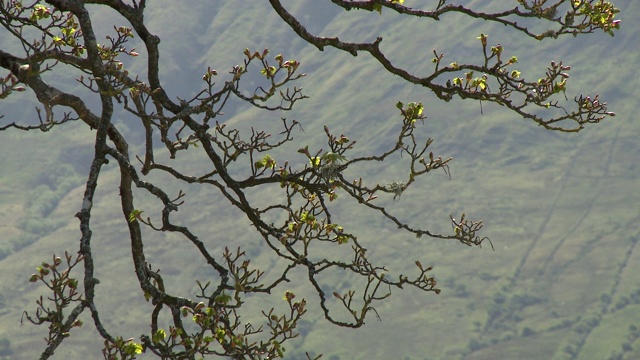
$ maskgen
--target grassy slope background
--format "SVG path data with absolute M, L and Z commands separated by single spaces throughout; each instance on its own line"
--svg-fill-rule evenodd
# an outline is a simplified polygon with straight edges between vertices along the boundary
M 306 132 L 297 136 L 300 143 L 320 146 L 324 140 L 317 136 L 323 124 L 358 141 L 357 151 L 370 152 L 381 149 L 399 121 L 394 104 L 398 101 L 424 101 L 428 117 L 423 135 L 436 139 L 432 150 L 438 155 L 454 157 L 451 181 L 443 173 L 432 174 L 396 201 L 382 199 L 404 220 L 439 231 L 448 231 L 447 215 L 466 211 L 469 216 L 483 219 L 496 251 L 410 237 L 397 232 L 394 227 L 348 203 L 336 209 L 359 233 L 374 258 L 384 260 L 393 273 L 409 272 L 403 262 L 432 264 L 443 291 L 439 296 L 404 290 L 377 308 L 382 321 L 373 318 L 359 331 L 328 326 L 314 306 L 302 329 L 306 336 L 287 346 L 290 359 L 300 358 L 300 349 L 324 354 L 328 359 L 485 359 L 508 358 L 604 359 L 615 353 L 630 359 L 639 357 L 640 342 L 635 341 L 640 323 L 640 291 L 638 249 L 640 206 L 638 171 L 640 125 L 634 122 L 638 57 L 633 36 L 639 29 L 630 20 L 640 15 L 640 5 L 630 2 L 618 4 L 623 11 L 623 29 L 614 39 L 601 34 L 540 43 L 514 36 L 497 27 L 454 16 L 444 17 L 440 23 L 407 21 L 393 14 L 343 13 L 313 0 L 287 4 L 313 31 L 350 40 L 370 40 L 377 34 L 384 35 L 383 48 L 393 60 L 419 73 L 429 71 L 433 48 L 446 53 L 449 62 L 479 59 L 478 33 L 483 32 L 504 45 L 506 54 L 518 55 L 523 76 L 536 79 L 550 61 L 561 59 L 572 66 L 569 94 L 599 92 L 618 116 L 577 135 L 549 133 L 497 107 L 484 104 L 482 115 L 478 103 L 455 101 L 444 105 L 423 89 L 405 84 L 362 55 L 355 58 L 330 49 L 320 52 L 298 40 L 265 3 L 244 8 L 235 4 L 193 4 L 187 9 L 166 0 L 150 4 L 148 22 L 163 41 L 163 76 L 171 94 L 188 99 L 208 64 L 224 72 L 238 61 L 244 48 L 267 48 L 301 60 L 308 77 L 301 83 L 311 97 L 290 114 L 270 114 L 244 107 L 229 107 L 223 120 L 236 127 L 260 126 L 275 131 L 280 115 L 301 120 Z M 0 337 L 8 358 L 34 359 L 43 348 L 43 329 L 31 326 L 19 327 L 21 311 L 32 309 L 43 289 L 26 282 L 34 267 L 51 256 L 51 252 L 75 251 L 79 235 L 73 214 L 79 209 L 84 172 L 91 155 L 92 133 L 72 123 L 46 134 L 3 132 L 1 143 L 0 208 L 3 252 L 10 255 L 1 260 Z M 97 296 L 108 329 L 135 339 L 149 327 L 143 313 L 148 310 L 133 279 L 124 224 L 119 214 L 115 163 L 106 168 L 95 207 L 94 238 L 97 270 L 104 272 Z M 179 212 L 211 244 L 244 246 L 263 267 L 277 266 L 259 244 L 247 222 L 210 190 L 185 187 L 188 205 Z M 192 259 L 196 253 L 179 239 L 152 234 L 147 249 L 151 263 L 161 268 L 171 288 L 195 291 L 194 277 L 205 281 L 212 273 Z M 91 325 L 75 332 L 54 359 L 99 358 Z M 0 104 L 3 121 L 36 116 L 24 94 Z M 362 169 L 375 182 L 397 181 L 398 164 Z M 328 289 L 345 291 L 353 279 L 337 274 L 324 282 Z M 179 157 L 185 170 L 203 167 L 196 153 Z M 102 12 L 97 24 L 109 30 L 111 14 Z M 143 69 L 142 59 L 129 65 L 132 71 Z M 140 209 L 153 204 L 153 199 L 141 199 Z M 300 295 L 308 292 L 292 283 L 290 288 Z M 135 126 L 122 114 L 121 125 Z M 274 305 L 281 297 L 281 291 L 273 294 Z M 286 160 L 300 161 L 295 155 Z

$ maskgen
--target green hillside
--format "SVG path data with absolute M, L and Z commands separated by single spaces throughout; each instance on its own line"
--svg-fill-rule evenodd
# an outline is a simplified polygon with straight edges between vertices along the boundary
M 440 232 L 449 231 L 449 214 L 467 213 L 470 217 L 483 219 L 494 247 L 468 248 L 460 244 L 403 235 L 392 225 L 346 201 L 336 212 L 349 220 L 372 259 L 384 260 L 393 275 L 408 271 L 403 264 L 417 260 L 433 266 L 442 294 L 400 291 L 378 308 L 380 322 L 374 316 L 359 330 L 332 327 L 322 317 L 311 290 L 291 283 L 272 294 L 276 304 L 288 288 L 309 297 L 309 313 L 301 328 L 302 337 L 286 345 L 289 359 L 301 359 L 305 351 L 325 354 L 323 359 L 466 359 L 640 359 L 640 239 L 640 128 L 635 109 L 640 90 L 635 80 L 640 61 L 636 35 L 640 29 L 633 19 L 640 17 L 640 2 L 617 0 L 624 26 L 613 39 L 605 34 L 540 42 L 508 34 L 503 27 L 446 15 L 438 22 L 408 20 L 391 13 L 341 12 L 316 0 L 297 1 L 287 4 L 309 29 L 322 35 L 362 41 L 383 35 L 382 48 L 398 63 L 417 73 L 431 71 L 433 50 L 445 53 L 449 62 L 481 59 L 477 36 L 482 32 L 505 47 L 505 54 L 517 55 L 524 78 L 540 78 L 548 62 L 562 60 L 572 66 L 568 95 L 598 92 L 617 116 L 577 134 L 550 133 L 499 106 L 456 100 L 444 104 L 426 89 L 406 84 L 363 55 L 355 57 L 327 48 L 323 53 L 299 40 L 264 1 L 243 7 L 236 2 L 190 2 L 188 7 L 169 0 L 149 2 L 147 19 L 162 42 L 164 80 L 172 85 L 168 93 L 185 98 L 194 94 L 207 65 L 224 72 L 239 61 L 244 48 L 264 49 L 300 60 L 307 77 L 300 82 L 309 97 L 290 113 L 270 113 L 231 104 L 222 120 L 241 128 L 258 127 L 277 132 L 280 116 L 301 121 L 305 131 L 296 135 L 297 145 L 322 145 L 322 125 L 358 141 L 356 152 L 373 153 L 390 144 L 398 123 L 396 102 L 423 101 L 428 116 L 421 136 L 434 138 L 433 152 L 444 157 L 452 156 L 451 179 L 444 173 L 433 173 L 396 200 L 380 199 L 404 221 Z M 23 133 L 13 130 L 0 133 L 0 235 L 0 272 L 0 359 L 35 359 L 44 348 L 44 329 L 20 323 L 23 310 L 32 311 L 44 288 L 28 283 L 29 276 L 42 261 L 67 250 L 75 254 L 80 235 L 74 214 L 78 211 L 95 135 L 77 124 L 66 124 L 47 133 Z M 143 300 L 133 273 L 126 227 L 119 208 L 116 164 L 106 165 L 93 211 L 96 271 L 101 282 L 97 288 L 98 304 L 110 330 L 133 339 L 149 329 L 145 315 L 152 307 Z M 221 206 L 222 196 L 209 189 L 182 187 L 188 196 L 179 216 L 209 241 L 232 247 L 240 245 L 255 257 L 255 264 L 264 268 L 277 267 L 246 219 L 234 210 Z M 196 254 L 172 236 L 155 234 L 145 248 L 150 262 L 161 268 L 170 289 L 196 292 L 195 278 L 203 280 L 212 275 L 205 265 L 190 261 Z M 101 344 L 86 315 L 83 329 L 72 333 L 53 359 L 101 358 Z M 29 95 L 18 94 L 0 102 L 1 123 L 36 117 L 35 104 L 24 102 Z M 398 179 L 399 164 L 361 169 L 374 182 L 387 183 Z M 337 274 L 322 285 L 342 292 L 350 287 L 353 279 Z M 180 166 L 192 170 L 203 166 L 197 155 L 179 154 Z M 111 28 L 109 12 L 97 22 L 105 29 Z M 117 120 L 137 132 L 134 124 L 123 114 Z M 134 71 L 143 71 L 143 62 L 128 65 Z M 305 161 L 294 152 L 287 161 Z M 485 4 L 480 1 L 465 1 L 470 6 Z M 140 208 L 154 200 L 142 198 Z

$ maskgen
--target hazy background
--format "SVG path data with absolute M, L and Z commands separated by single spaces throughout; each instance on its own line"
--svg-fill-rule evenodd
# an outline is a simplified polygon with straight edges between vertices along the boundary
M 327 1 L 288 1 L 284 4 L 314 33 L 354 41 L 368 41 L 383 35 L 382 48 L 393 61 L 419 75 L 432 71 L 433 48 L 446 54 L 445 62 L 480 62 L 481 56 L 477 35 L 486 33 L 491 44 L 502 43 L 506 56 L 517 55 L 522 76 L 532 80 L 542 76 L 548 62 L 561 60 L 572 66 L 567 96 L 599 93 L 617 115 L 578 134 L 550 133 L 500 107 L 471 101 L 443 103 L 425 89 L 404 83 L 363 54 L 355 58 L 328 47 L 323 53 L 301 41 L 265 2 L 179 2 L 151 1 L 145 17 L 152 32 L 162 37 L 162 78 L 169 95 L 190 98 L 201 88 L 201 78 L 208 65 L 224 74 L 241 60 L 244 47 L 298 59 L 308 76 L 299 83 L 310 97 L 289 113 L 269 113 L 231 103 L 222 120 L 240 128 L 257 127 L 277 132 L 280 116 L 299 120 L 306 132 L 296 134 L 296 146 L 324 144 L 322 125 L 358 141 L 357 154 L 372 153 L 391 144 L 400 121 L 395 102 L 423 101 L 428 118 L 421 134 L 435 139 L 432 149 L 436 155 L 453 156 L 451 179 L 439 172 L 426 177 L 398 200 L 380 199 L 404 221 L 436 231 L 450 231 L 448 216 L 464 211 L 472 218 L 484 220 L 495 251 L 398 233 L 394 226 L 347 202 L 336 210 L 359 236 L 373 259 L 384 262 L 394 272 L 408 271 L 414 259 L 433 266 L 442 294 L 400 291 L 378 307 L 381 322 L 372 315 L 363 329 L 340 329 L 325 322 L 304 282 L 290 284 L 271 295 L 276 305 L 286 289 L 309 297 L 310 312 L 301 325 L 302 337 L 285 345 L 288 359 L 299 359 L 305 351 L 325 354 L 324 359 L 603 359 L 640 358 L 640 268 L 638 243 L 640 232 L 639 125 L 637 121 L 638 77 L 637 23 L 640 11 L 638 2 L 618 1 L 623 25 L 614 38 L 604 34 L 540 42 L 510 33 L 506 27 L 482 23 L 460 16 L 443 16 L 440 22 L 402 17 L 392 13 L 343 12 Z M 47 133 L 25 133 L 13 130 L 0 133 L 0 272 L 0 359 L 33 359 L 44 349 L 45 328 L 19 324 L 22 311 L 32 311 L 44 288 L 27 282 L 37 265 L 66 250 L 75 254 L 80 235 L 74 214 L 80 209 L 84 181 L 92 155 L 93 134 L 80 124 L 66 124 Z M 119 209 L 116 165 L 113 161 L 102 173 L 93 219 L 98 305 L 108 331 L 136 339 L 148 329 L 150 304 L 144 302 L 132 271 L 126 228 Z M 187 192 L 186 204 L 179 214 L 212 247 L 241 245 L 264 268 L 275 265 L 251 227 L 212 190 L 180 186 Z M 145 247 L 150 262 L 161 269 L 171 290 L 195 292 L 195 279 L 206 280 L 211 273 L 204 264 L 192 260 L 197 253 L 181 239 L 150 233 Z M 73 331 L 53 359 L 101 358 L 99 341 L 87 313 L 83 315 L 84 327 Z M 1 123 L 37 120 L 32 92 L 15 94 L 0 103 Z M 395 174 L 402 169 L 399 160 L 380 167 L 360 169 L 374 184 L 399 180 Z M 141 136 L 135 121 L 122 112 L 113 119 L 123 128 L 129 128 L 132 155 L 141 154 Z M 95 22 L 105 35 L 124 22 L 104 8 L 94 15 Z M 177 159 L 186 171 L 208 166 L 194 154 L 182 152 Z M 345 291 L 354 279 L 338 274 L 322 283 L 329 289 Z M 68 91 L 80 91 L 71 73 L 47 79 Z M 498 9 L 508 2 L 457 1 L 487 11 Z M 144 76 L 144 56 L 126 63 L 131 72 Z M 16 44 L 3 35 L 0 48 L 17 50 Z M 140 208 L 158 204 L 148 197 L 140 198 Z M 278 161 L 302 161 L 295 151 Z M 409 6 L 426 7 L 427 1 L 406 1 Z

